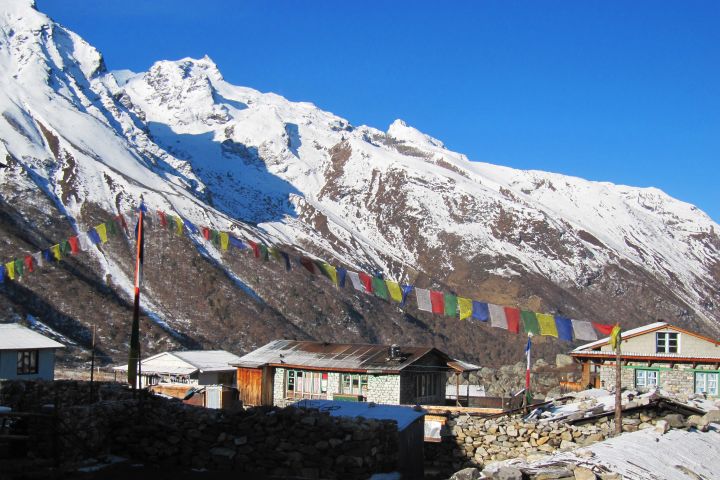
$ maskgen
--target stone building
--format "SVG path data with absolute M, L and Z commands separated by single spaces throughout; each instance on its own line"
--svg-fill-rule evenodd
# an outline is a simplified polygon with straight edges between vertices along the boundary
M 622 386 L 644 391 L 656 387 L 671 393 L 681 394 L 700 393 L 712 398 L 719 398 L 720 356 L 720 342 L 663 322 L 658 322 L 622 332 L 621 355 Z M 582 364 L 582 378 L 581 382 L 583 387 L 609 388 L 614 387 L 616 375 L 616 356 L 609 343 L 609 338 L 604 338 L 578 347 L 569 354 Z
M 478 367 L 454 360 L 436 348 L 356 344 L 341 344 L 307 341 L 275 340 L 232 363 L 237 369 L 237 385 L 244 405 L 271 405 L 284 406 L 302 399 L 367 401 L 383 404 L 408 404 L 443 405 L 445 401 L 445 383 L 448 371 L 467 371 Z
M 48 380 L 54 380 L 55 350 L 66 346 L 17 323 L 0 324 L 0 380 L 16 379 L 29 380 L 39 379 Z

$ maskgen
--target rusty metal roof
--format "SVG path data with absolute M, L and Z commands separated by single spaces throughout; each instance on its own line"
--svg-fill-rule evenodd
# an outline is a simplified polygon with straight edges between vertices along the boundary
M 230 363 L 235 366 L 249 368 L 256 368 L 264 366 L 278 366 L 328 370 L 333 371 L 356 371 L 372 373 L 391 373 L 401 371 L 432 351 L 439 356 L 442 363 L 434 366 L 445 368 L 452 359 L 442 352 L 432 347 L 421 347 L 401 346 L 399 358 L 390 358 L 388 345 L 354 344 L 345 344 L 307 341 L 285 340 L 275 340 L 256 350 L 240 358 L 238 362 Z

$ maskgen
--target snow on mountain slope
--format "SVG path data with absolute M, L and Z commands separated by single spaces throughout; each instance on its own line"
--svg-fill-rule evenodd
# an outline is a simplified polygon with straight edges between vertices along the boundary
M 448 150 L 442 143 L 397 119 L 385 132 L 366 126 L 354 127 L 342 118 L 307 103 L 291 102 L 279 96 L 229 84 L 209 57 L 158 62 L 146 72 L 107 72 L 100 54 L 84 40 L 34 9 L 31 0 L 9 0 L 0 5 L 0 113 L 0 161 L 17 166 L 25 176 L 0 168 L 0 193 L 27 206 L 35 201 L 33 189 L 43 192 L 76 230 L 90 227 L 89 204 L 112 214 L 134 209 L 141 194 L 150 207 L 175 212 L 199 224 L 239 231 L 270 243 L 284 244 L 335 262 L 479 299 L 609 321 L 622 318 L 637 324 L 660 318 L 719 332 L 720 227 L 702 212 L 657 190 L 627 187 L 537 171 L 524 171 L 468 160 L 465 155 Z M 178 314 L 171 299 L 160 299 L 152 308 L 159 323 L 182 325 L 189 314 Z M 98 252 L 96 259 L 124 292 L 130 283 L 128 273 Z M 245 282 L 222 256 L 199 250 L 202 257 L 244 286 Z M 279 311 L 298 327 L 293 311 Z

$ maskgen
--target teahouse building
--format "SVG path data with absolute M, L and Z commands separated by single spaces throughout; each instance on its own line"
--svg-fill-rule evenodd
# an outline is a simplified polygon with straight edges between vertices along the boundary
M 720 372 L 720 342 L 661 321 L 622 332 L 621 355 L 622 386 L 645 391 L 656 387 L 671 393 L 681 394 L 698 393 L 714 398 L 719 396 L 718 383 Z M 615 385 L 616 356 L 609 343 L 609 338 L 604 338 L 578 347 L 569 354 L 582 364 L 582 387 L 610 388 Z
M 246 405 L 270 405 L 283 406 L 303 399 L 365 401 L 383 404 L 407 404 L 443 405 L 445 401 L 445 385 L 448 371 L 463 371 L 467 368 L 477 369 L 477 367 L 454 360 L 444 353 L 432 347 L 418 347 L 358 344 L 346 344 L 306 341 L 275 340 L 232 363 L 237 369 L 237 384 L 242 402 Z
M 0 324 L 0 380 L 12 379 L 35 380 L 33 379 L 54 380 L 55 356 L 55 350 L 59 348 L 65 348 L 64 345 L 17 323 Z

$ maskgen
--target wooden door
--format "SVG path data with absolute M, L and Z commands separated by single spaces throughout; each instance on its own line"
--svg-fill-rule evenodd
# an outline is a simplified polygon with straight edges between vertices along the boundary
M 237 384 L 240 399 L 244 405 L 262 405 L 262 381 L 263 373 L 262 369 L 244 368 L 238 368 L 237 377 Z

